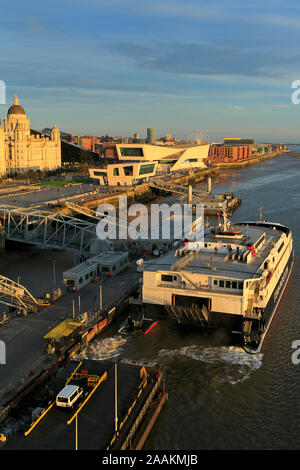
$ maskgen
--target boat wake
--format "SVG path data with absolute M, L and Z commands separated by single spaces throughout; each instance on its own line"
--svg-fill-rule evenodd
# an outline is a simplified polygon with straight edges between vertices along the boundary
M 106 360 L 114 358 L 120 355 L 124 351 L 124 347 L 127 342 L 126 338 L 119 335 L 114 336 L 106 338 L 102 340 L 98 340 L 93 342 L 86 347 L 76 358 L 80 360 L 83 359 L 102 360 Z
M 165 358 L 168 360 L 174 358 L 175 360 L 179 356 L 185 356 L 195 360 L 215 365 L 219 373 L 218 381 L 225 382 L 232 384 L 239 383 L 249 378 L 251 373 L 252 372 L 260 368 L 262 364 L 263 354 L 259 353 L 251 355 L 247 354 L 242 348 L 232 346 L 214 347 L 205 347 L 196 345 L 192 345 L 173 350 L 169 350 L 163 349 L 158 352 L 161 359 Z

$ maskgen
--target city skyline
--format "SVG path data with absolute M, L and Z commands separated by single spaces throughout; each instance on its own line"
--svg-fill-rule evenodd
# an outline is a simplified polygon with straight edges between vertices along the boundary
M 148 127 L 156 128 L 158 136 L 170 133 L 180 139 L 185 138 L 192 129 L 204 129 L 214 141 L 229 136 L 255 137 L 257 141 L 300 141 L 299 124 L 300 106 L 291 103 L 292 81 L 300 79 L 297 44 L 299 36 L 300 6 L 294 1 L 270 0 L 266 6 L 255 1 L 248 5 L 229 0 L 222 2 L 214 1 L 207 5 L 194 1 L 153 2 L 149 5 L 135 1 L 73 1 L 67 0 L 41 4 L 33 0 L 24 4 L 18 0 L 12 5 L 3 5 L 0 26 L 2 66 L 0 79 L 6 83 L 7 91 L 6 104 L 0 104 L 0 117 L 5 117 L 9 105 L 16 93 L 28 111 L 33 127 L 39 129 L 55 124 L 63 131 L 75 134 L 132 136 L 136 131 L 144 138 Z

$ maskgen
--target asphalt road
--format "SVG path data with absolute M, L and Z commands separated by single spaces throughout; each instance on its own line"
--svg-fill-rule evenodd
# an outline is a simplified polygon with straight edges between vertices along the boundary
M 42 369 L 48 367 L 52 358 L 47 355 L 44 349 L 44 335 L 57 325 L 65 318 L 72 317 L 73 309 L 73 298 L 75 306 L 75 315 L 99 306 L 99 282 L 90 284 L 80 290 L 76 294 L 66 293 L 51 306 L 46 308 L 35 314 L 29 314 L 25 317 L 11 319 L 8 323 L 0 328 L 0 339 L 6 343 L 6 364 L 0 364 L 0 406 L 7 402 L 23 385 Z M 55 265 L 57 286 L 62 286 L 62 272 L 73 265 L 74 258 L 72 253 L 55 250 L 42 250 L 37 252 L 33 251 L 32 255 L 14 262 L 14 264 L 4 267 L 1 271 L 3 275 L 16 280 L 17 276 L 21 276 L 20 282 L 24 284 L 35 297 L 42 296 L 44 291 L 53 285 L 53 259 L 57 260 Z M 134 268 L 128 268 L 114 277 L 104 281 L 102 290 L 103 300 L 103 306 L 117 302 L 118 298 L 137 280 L 139 275 Z
M 114 432 L 115 406 L 114 408 L 114 394 L 115 380 L 113 364 L 109 363 L 105 365 L 108 373 L 108 379 L 102 382 L 78 415 L 78 446 L 80 450 L 91 450 L 104 449 L 113 436 Z M 74 414 L 75 410 L 58 409 L 54 406 L 44 417 L 27 437 L 18 437 L 10 441 L 4 446 L 4 450 L 71 450 L 75 448 L 75 419 L 69 426 L 66 424 L 68 420 Z M 119 425 L 125 416 L 137 393 L 139 385 L 141 381 L 140 375 L 140 368 L 122 364 L 118 364 L 118 413 Z M 89 370 L 89 373 L 97 373 L 102 375 L 102 369 L 100 374 L 95 367 L 96 361 L 85 361 L 82 367 Z M 148 389 L 144 391 L 144 395 L 148 395 L 149 391 Z M 73 363 L 73 369 L 77 363 Z M 99 367 L 103 368 L 102 362 Z M 142 394 L 141 401 L 144 398 Z
M 48 202 L 67 197 L 73 197 L 72 201 L 77 202 L 84 198 L 83 194 L 90 193 L 91 195 L 96 191 L 101 191 L 101 189 L 98 185 L 83 183 L 85 184 L 75 184 L 68 186 L 42 186 L 40 191 L 37 186 L 29 185 L 25 190 L 19 190 L 20 186 L 24 186 L 26 185 L 4 186 L 0 186 L 0 205 L 11 205 L 21 207 L 39 207 L 42 209 L 48 209 Z

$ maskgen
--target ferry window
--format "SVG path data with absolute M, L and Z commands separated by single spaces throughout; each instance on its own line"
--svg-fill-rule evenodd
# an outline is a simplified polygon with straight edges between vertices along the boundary
M 218 286 L 218 280 L 214 280 L 214 286 Z
M 224 287 L 224 282 L 225 281 L 221 280 L 219 282 L 219 287 Z
M 231 286 L 231 281 L 226 281 L 226 288 L 230 288 Z
M 86 280 L 89 278 L 89 274 L 88 273 L 85 277 L 85 281 Z
M 284 242 L 282 242 L 277 251 L 279 253 L 282 249 L 284 245 Z
M 232 281 L 231 286 L 233 289 L 237 289 L 237 282 L 236 281 Z
M 79 284 L 81 284 L 83 282 L 83 278 L 81 277 L 79 280 Z
M 241 282 L 238 283 L 238 287 L 241 291 L 243 288 L 243 283 Z
M 265 239 L 265 238 L 264 234 L 260 239 L 255 245 L 255 249 L 256 249 L 262 244 Z

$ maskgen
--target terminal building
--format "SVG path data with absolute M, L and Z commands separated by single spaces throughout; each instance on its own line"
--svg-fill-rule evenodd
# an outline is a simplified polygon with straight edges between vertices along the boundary
M 109 164 L 101 168 L 89 168 L 90 177 L 98 179 L 100 185 L 129 185 L 141 183 L 158 174 L 167 173 L 184 170 L 188 170 L 202 168 L 206 166 L 205 162 L 208 156 L 209 144 L 193 145 L 189 144 L 170 147 L 162 145 L 142 144 L 116 144 L 116 148 L 117 158 Z
M 30 125 L 30 120 L 26 115 L 24 108 L 20 105 L 17 97 L 15 96 L 13 105 L 8 109 L 7 116 L 3 121 L 3 127 L 0 122 L 0 175 L 15 173 L 23 173 L 29 170 L 53 170 L 61 167 L 61 149 L 60 132 L 54 124 L 50 136 L 42 136 L 31 132 Z

